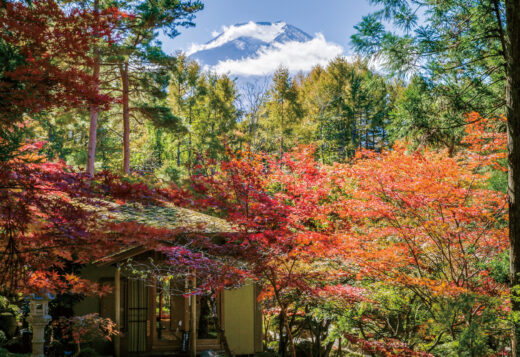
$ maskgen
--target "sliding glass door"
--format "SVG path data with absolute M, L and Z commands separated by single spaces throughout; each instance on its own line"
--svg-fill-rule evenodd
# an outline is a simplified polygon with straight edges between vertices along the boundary
M 128 329 L 127 333 L 128 341 L 128 352 L 143 352 L 147 351 L 147 332 L 148 310 L 148 288 L 145 282 L 146 281 L 129 279 L 127 283 L 127 290 L 128 294 L 127 299 L 127 303 L 128 321 L 127 319 Z

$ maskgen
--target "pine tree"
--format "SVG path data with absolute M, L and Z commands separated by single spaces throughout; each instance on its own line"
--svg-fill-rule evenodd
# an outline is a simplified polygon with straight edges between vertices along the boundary
M 297 89 L 295 84 L 290 77 L 289 71 L 286 67 L 281 67 L 274 73 L 272 83 L 265 106 L 268 113 L 268 119 L 265 125 L 274 136 L 278 138 L 280 157 L 289 146 L 288 139 L 291 136 L 295 126 L 299 123 L 303 115 L 302 107 L 299 101 Z
M 195 12 L 202 10 L 203 6 L 200 1 L 164 1 L 146 1 L 135 3 L 128 3 L 126 10 L 129 14 L 126 22 L 122 28 L 122 34 L 124 38 L 119 47 L 121 53 L 118 64 L 122 87 L 123 125 L 123 172 L 127 174 L 130 172 L 130 105 L 129 94 L 131 85 L 129 67 L 137 63 L 144 63 L 139 67 L 139 72 L 143 71 L 158 72 L 154 68 L 161 67 L 166 68 L 171 59 L 163 53 L 157 40 L 159 30 L 164 30 L 167 35 L 172 38 L 179 34 L 178 28 L 194 26 L 193 20 Z M 153 100 L 143 107 L 143 112 L 155 118 L 164 125 L 168 121 L 176 122 L 175 118 L 167 112 L 169 108 Z M 161 90 L 149 90 L 148 93 L 162 96 Z M 149 82 L 142 81 L 138 83 L 147 86 Z M 137 83 L 134 83 L 134 87 L 138 91 Z M 164 86 L 168 81 L 163 81 Z

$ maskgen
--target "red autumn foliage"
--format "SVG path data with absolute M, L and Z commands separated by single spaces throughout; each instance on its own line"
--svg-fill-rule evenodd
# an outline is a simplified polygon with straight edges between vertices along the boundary
M 21 114 L 35 112 L 63 106 L 68 108 L 86 106 L 90 104 L 105 105 L 112 99 L 99 93 L 89 69 L 92 64 L 92 47 L 100 40 L 111 41 L 112 32 L 119 16 L 118 12 L 108 10 L 95 12 L 89 9 L 70 8 L 66 10 L 53 0 L 36 0 L 31 2 L 19 1 L 3 1 L 0 7 L 0 39 L 2 56 L 7 60 L 0 69 L 2 78 L 0 82 L 0 106 L 3 124 L 21 119 Z
M 111 341 L 113 337 L 119 335 L 120 333 L 117 329 L 116 324 L 110 319 L 101 317 L 97 314 L 89 314 L 82 316 L 75 316 L 71 318 L 66 318 L 62 317 L 52 322 L 52 327 L 57 330 L 59 330 L 62 337 L 66 339 L 70 338 L 76 344 L 78 353 L 81 351 L 81 344 L 98 340 L 106 340 Z
M 331 222 L 328 216 L 334 208 L 325 203 L 330 196 L 327 183 L 329 179 L 328 174 L 313 159 L 313 149 L 307 149 L 293 155 L 288 155 L 280 162 L 266 155 L 258 155 L 248 152 L 231 155 L 231 159 L 214 166 L 211 160 L 203 166 L 193 168 L 200 173 L 192 178 L 192 187 L 196 194 L 193 204 L 197 209 L 202 209 L 225 217 L 232 222 L 238 232 L 229 238 L 225 245 L 241 247 L 232 251 L 235 257 L 244 264 L 263 289 L 262 298 L 276 301 L 278 314 L 294 354 L 295 352 L 289 321 L 301 313 L 292 306 L 295 300 L 321 301 L 324 297 L 334 294 L 334 298 L 350 303 L 364 299 L 363 289 L 351 287 L 343 282 L 352 274 L 340 268 L 340 262 L 345 253 L 342 244 L 342 237 L 338 235 L 339 227 L 348 228 L 349 224 Z
M 169 228 L 151 225 L 143 222 L 113 220 L 113 210 L 124 204 L 158 207 L 181 201 L 181 196 L 186 191 L 149 185 L 135 178 L 126 178 L 107 172 L 100 172 L 93 178 L 60 162 L 50 163 L 36 152 L 43 147 L 44 143 L 29 143 L 20 148 L 15 159 L 0 164 L 0 287 L 11 292 L 43 292 L 103 293 L 107 291 L 106 287 L 83 279 L 73 273 L 79 265 L 91 263 L 130 247 L 140 246 L 163 254 L 165 260 L 159 264 L 171 267 L 158 273 L 174 273 L 179 274 L 194 271 L 199 280 L 197 294 L 208 290 L 217 291 L 227 286 L 239 284 L 248 274 L 219 257 L 229 256 L 233 248 L 219 243 L 204 233 L 205 226 Z
M 86 282 L 72 275 L 59 273 L 70 262 L 82 263 L 90 261 L 94 257 L 99 256 L 99 248 L 107 245 L 106 239 L 98 239 L 89 233 L 98 224 L 97 213 L 78 206 L 76 201 L 88 196 L 89 186 L 83 174 L 68 171 L 67 167 L 59 163 L 27 163 L 17 161 L 0 163 L 0 201 L 1 247 L 2 255 L 0 263 L 2 274 L 1 287 L 17 291 L 39 291 L 45 289 L 62 291 L 70 289 L 75 290 L 86 286 Z

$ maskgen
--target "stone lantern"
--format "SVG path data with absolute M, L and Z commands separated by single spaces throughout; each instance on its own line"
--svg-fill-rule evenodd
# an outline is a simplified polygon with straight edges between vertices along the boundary
M 35 294 L 29 295 L 30 312 L 27 320 L 31 324 L 33 333 L 32 342 L 32 357 L 44 357 L 44 351 L 45 335 L 44 337 L 45 328 L 51 319 L 51 317 L 48 313 L 49 303 L 54 297 L 53 295 L 46 293 L 41 295 Z

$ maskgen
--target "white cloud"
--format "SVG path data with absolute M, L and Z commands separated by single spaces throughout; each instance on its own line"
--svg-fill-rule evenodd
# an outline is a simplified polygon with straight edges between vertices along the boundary
M 287 24 L 283 22 L 279 22 L 270 24 L 260 24 L 250 21 L 249 23 L 240 25 L 227 26 L 223 26 L 221 33 L 214 31 L 211 35 L 215 37 L 220 34 L 222 35 L 206 44 L 192 44 L 190 48 L 187 52 L 188 56 L 196 52 L 213 48 L 218 47 L 230 41 L 232 41 L 240 37 L 252 37 L 265 42 L 272 42 L 279 34 L 283 32 L 283 27 Z
M 282 43 L 275 43 L 271 46 L 262 48 L 256 57 L 237 60 L 231 60 L 221 61 L 215 66 L 210 69 L 221 74 L 230 74 L 243 76 L 262 75 L 272 74 L 281 65 L 287 67 L 291 72 L 308 71 L 315 65 L 326 65 L 334 58 L 343 54 L 344 50 L 340 45 L 326 41 L 322 34 L 316 34 L 315 38 L 306 42 L 300 42 L 294 41 Z
M 211 35 L 212 37 L 216 37 L 220 35 L 222 33 L 220 32 L 215 30 L 213 31 L 212 31 Z

